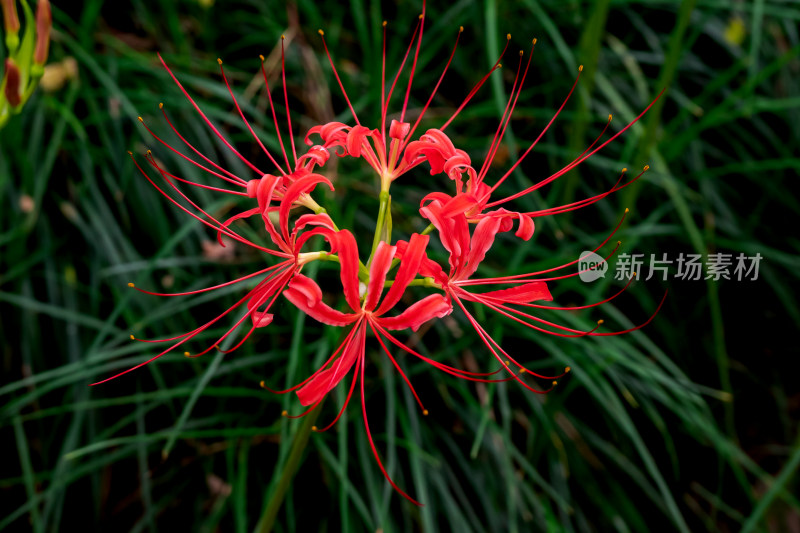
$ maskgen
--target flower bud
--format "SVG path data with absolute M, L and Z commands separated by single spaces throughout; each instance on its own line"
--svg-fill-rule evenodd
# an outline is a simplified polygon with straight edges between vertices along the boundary
M 4 29 L 6 36 L 6 46 L 11 54 L 17 49 L 19 43 L 18 33 L 20 28 L 20 23 L 16 7 L 16 0 L 0 0 L 0 6 L 2 9 L 2 13 L 4 25 Z
M 5 98 L 12 108 L 20 105 L 21 101 L 20 80 L 20 71 L 13 59 L 7 58 L 5 61 Z
M 41 66 L 46 62 L 48 54 L 52 21 L 51 9 L 49 0 L 39 0 L 37 7 L 36 20 L 36 42 L 33 59 L 34 63 Z
M 0 0 L 0 4 L 2 8 L 4 23 L 4 28 L 5 32 L 11 34 L 17 34 L 20 28 L 20 22 L 17 14 L 16 5 L 16 0 Z

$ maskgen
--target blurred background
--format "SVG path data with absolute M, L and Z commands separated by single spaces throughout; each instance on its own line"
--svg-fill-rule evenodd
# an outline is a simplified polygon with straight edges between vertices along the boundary
M 529 210 L 565 204 L 610 189 L 622 168 L 652 167 L 638 183 L 586 209 L 538 219 L 534 238 L 527 244 L 503 235 L 486 258 L 485 273 L 509 274 L 560 266 L 603 241 L 628 207 L 632 210 L 619 232 L 620 253 L 645 254 L 642 275 L 618 299 L 587 311 L 540 313 L 545 319 L 588 330 L 600 318 L 608 332 L 646 322 L 667 290 L 667 302 L 644 329 L 617 337 L 565 339 L 545 335 L 476 309 L 483 327 L 522 361 L 543 373 L 574 369 L 550 395 L 534 395 L 514 384 L 465 383 L 403 356 L 398 358 L 431 413 L 423 418 L 409 391 L 371 336 L 367 344 L 366 394 L 373 436 L 393 480 L 426 505 L 417 509 L 391 489 L 372 458 L 356 400 L 331 432 L 312 435 L 274 521 L 275 531 L 800 531 L 798 490 L 800 386 L 789 362 L 798 356 L 796 288 L 800 267 L 796 183 L 800 160 L 800 5 L 778 1 L 431 1 L 408 113 L 413 118 L 432 91 L 462 24 L 460 46 L 423 126 L 440 127 L 513 37 L 503 65 L 448 130 L 455 142 L 481 164 L 508 97 L 518 57 L 538 37 L 531 71 L 488 179 L 501 175 L 547 124 L 584 64 L 579 87 L 552 128 L 502 189 L 510 194 L 568 164 L 600 133 L 610 112 L 617 132 L 667 88 L 655 107 L 619 139 L 560 180 L 511 206 Z M 224 282 L 266 267 L 272 260 L 242 246 L 219 247 L 213 233 L 166 201 L 138 172 L 126 151 L 142 156 L 148 148 L 173 173 L 212 185 L 211 180 L 152 139 L 136 117 L 171 143 L 177 139 L 157 108 L 161 101 L 178 130 L 205 154 L 242 176 L 251 175 L 204 125 L 157 60 L 159 51 L 208 115 L 256 165 L 269 166 L 239 118 L 219 74 L 216 57 L 223 59 L 237 98 L 265 144 L 277 149 L 258 56 L 263 53 L 273 89 L 280 83 L 280 35 L 286 35 L 286 83 L 296 141 L 315 123 L 350 119 L 316 31 L 321 27 L 361 120 L 379 120 L 381 21 L 388 20 L 387 72 L 396 72 L 421 9 L 420 2 L 205 1 L 55 2 L 49 65 L 38 91 L 0 132 L 0 442 L 0 529 L 12 531 L 158 531 L 253 531 L 276 494 L 301 421 L 280 417 L 302 409 L 294 395 L 277 396 L 259 388 L 259 381 L 280 389 L 302 381 L 341 343 L 341 332 L 305 318 L 282 298 L 275 306 L 276 320 L 234 352 L 186 359 L 179 352 L 102 386 L 87 386 L 157 354 L 152 344 L 130 342 L 129 335 L 155 338 L 179 335 L 218 315 L 244 294 L 236 285 L 216 294 L 170 299 L 139 294 L 126 283 L 161 292 L 190 290 Z M 325 169 L 337 186 L 322 202 L 335 219 L 369 243 L 377 209 L 377 181 L 366 165 L 333 159 Z M 461 314 L 406 337 L 420 351 L 470 371 L 495 370 L 496 363 Z M 679 280 L 676 261 L 681 254 L 761 254 L 757 279 Z M 416 211 L 423 195 L 451 185 L 420 168 L 392 187 L 395 239 L 426 227 Z M 610 275 L 591 284 L 573 277 L 549 285 L 558 305 L 582 305 L 607 299 L 624 285 Z M 247 204 L 212 191 L 191 189 L 196 203 L 220 217 Z M 347 392 L 341 385 L 321 409 L 320 421 L 333 419 Z M 659 271 L 648 281 L 650 254 L 674 260 L 665 282 Z M 202 338 L 209 343 L 229 326 L 222 323 Z M 256 224 L 247 235 L 266 239 Z

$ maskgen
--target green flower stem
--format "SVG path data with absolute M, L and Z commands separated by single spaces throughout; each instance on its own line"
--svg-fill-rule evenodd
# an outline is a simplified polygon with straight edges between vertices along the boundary
M 382 241 L 390 242 L 391 238 L 391 196 L 387 190 L 382 190 L 379 196 L 380 203 L 375 232 L 368 265 L 370 264 L 379 243 Z
M 324 401 L 304 417 L 302 424 L 294 436 L 291 452 L 280 474 L 280 478 L 276 488 L 265 508 L 256 530 L 259 533 L 267 533 L 272 531 L 279 511 L 282 505 L 291 482 L 302 460 L 304 451 L 306 447 L 315 422 L 320 412 Z
M 433 278 L 426 277 L 419 279 L 415 279 L 409 282 L 408 286 L 418 286 L 434 288 L 438 289 L 442 289 L 441 285 L 435 282 Z M 384 288 L 389 288 L 394 284 L 395 280 L 391 280 L 384 283 Z
M 359 279 L 365 283 L 369 281 L 369 270 L 365 264 L 359 259 Z M 327 214 L 327 210 L 323 207 L 314 202 L 313 210 L 315 214 Z M 318 259 L 323 260 L 339 261 L 338 256 L 330 254 L 325 254 Z M 335 230 L 338 231 L 340 230 L 331 217 L 332 224 Z

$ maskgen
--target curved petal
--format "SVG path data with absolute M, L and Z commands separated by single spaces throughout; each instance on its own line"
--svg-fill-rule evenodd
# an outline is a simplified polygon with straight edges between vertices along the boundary
M 515 231 L 515 236 L 519 237 L 526 241 L 530 239 L 533 235 L 535 230 L 535 226 L 533 218 L 526 214 L 522 213 L 517 213 L 519 222 L 518 228 L 516 232 Z
M 390 138 L 397 140 L 402 140 L 408 135 L 410 128 L 410 123 L 400 122 L 396 120 L 392 120 L 391 123 L 389 133 Z
M 336 387 L 352 368 L 359 356 L 363 356 L 364 352 L 366 328 L 363 322 L 356 326 L 359 331 L 350 338 L 340 357 L 332 363 L 331 367 L 320 372 L 310 381 L 296 392 L 301 404 L 305 406 L 312 405 L 318 402 L 331 390 Z
M 382 240 L 377 247 L 370 266 L 370 278 L 367 290 L 367 296 L 364 307 L 368 311 L 373 311 L 377 304 L 383 291 L 386 276 L 391 266 L 391 263 L 396 251 L 396 247 L 392 246 Z
M 375 319 L 382 328 L 393 330 L 410 328 L 414 331 L 417 331 L 421 325 L 431 319 L 444 317 L 452 312 L 452 306 L 449 299 L 439 294 L 432 294 L 415 303 L 399 315 L 395 317 L 380 317 Z
M 423 258 L 425 258 L 425 251 L 430 238 L 426 235 L 412 234 L 409 243 L 401 260 L 401 263 L 393 283 L 375 314 L 379 316 L 393 308 L 400 299 L 408 285 L 416 276 L 419 271 Z
M 466 265 L 460 274 L 460 279 L 466 279 L 474 273 L 484 258 L 486 253 L 493 244 L 496 234 L 501 230 L 502 220 L 497 217 L 487 217 L 480 220 L 473 233 Z
M 332 236 L 333 243 L 332 245 L 339 257 L 340 267 L 340 277 L 344 291 L 344 295 L 348 304 L 354 312 L 361 312 L 358 275 L 359 265 L 358 250 L 355 238 L 348 230 L 340 230 Z
M 440 265 L 436 262 L 430 259 L 425 255 L 422 260 L 419 267 L 418 272 L 421 276 L 433 278 L 437 282 L 442 283 L 447 281 L 447 276 Z M 396 256 L 397 258 L 402 260 L 406 253 L 409 243 L 403 240 L 399 240 L 396 244 L 397 251 Z
M 510 303 L 529 303 L 535 301 L 552 301 L 553 298 L 545 282 L 541 281 L 535 281 L 511 288 L 477 294 L 482 298 L 488 297 L 498 299 Z
M 318 321 L 325 324 L 335 326 L 344 326 L 350 324 L 356 320 L 359 315 L 351 314 L 346 314 L 332 308 L 322 301 L 322 291 L 315 281 L 301 274 L 296 274 L 283 293 L 286 298 L 301 310 Z
M 288 222 L 289 212 L 300 195 L 307 193 L 314 189 L 317 184 L 324 183 L 332 190 L 335 190 L 330 180 L 319 174 L 311 173 L 297 180 L 289 186 L 281 202 L 279 214 L 279 220 L 280 228 L 286 242 L 289 242 Z

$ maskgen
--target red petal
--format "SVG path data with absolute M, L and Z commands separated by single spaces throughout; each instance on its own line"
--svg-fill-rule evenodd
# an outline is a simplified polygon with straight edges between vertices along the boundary
M 392 120 L 391 123 L 389 133 L 390 138 L 398 140 L 403 140 L 407 136 L 410 129 L 410 123 L 402 122 L 396 120 Z
M 408 285 L 416 276 L 419 271 L 422 260 L 425 256 L 425 250 L 429 240 L 428 235 L 412 234 L 409 243 L 401 261 L 401 264 L 394 282 L 383 301 L 380 307 L 375 314 L 379 316 L 391 309 L 399 301 Z
M 342 230 L 334 234 L 335 240 L 335 248 L 338 254 L 340 261 L 340 276 L 346 301 L 354 312 L 361 312 L 358 273 L 359 268 L 358 249 L 355 239 L 351 233 L 347 230 Z
M 378 246 L 372 259 L 370 270 L 370 280 L 367 289 L 367 296 L 364 307 L 368 311 L 373 311 L 377 304 L 383 291 L 385 280 L 397 248 L 381 241 Z
M 313 318 L 322 323 L 334 326 L 344 326 L 350 324 L 355 321 L 358 315 L 343 313 L 332 308 L 322 301 L 322 291 L 315 281 L 301 274 L 296 274 L 283 293 L 286 298 L 301 310 Z
M 496 298 L 511 303 L 528 303 L 534 301 L 552 301 L 553 298 L 545 282 L 537 281 L 506 289 L 482 293 L 478 296 Z
M 394 330 L 410 328 L 415 332 L 424 323 L 434 318 L 440 318 L 449 314 L 452 310 L 452 306 L 449 300 L 440 294 L 432 294 L 415 303 L 398 316 L 394 317 L 381 317 L 376 319 L 379 325 L 386 329 Z
M 360 354 L 362 357 L 364 352 L 366 328 L 363 322 L 357 326 L 360 330 L 350 340 L 340 357 L 332 363 L 332 367 L 320 372 L 314 378 L 301 388 L 296 393 L 302 405 L 307 406 L 318 402 L 331 390 L 337 386 L 350 370 Z

